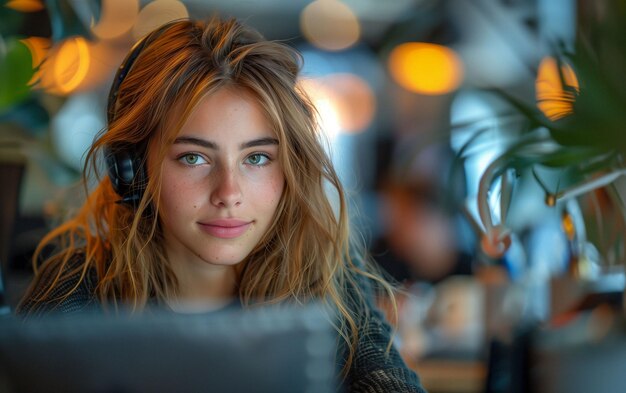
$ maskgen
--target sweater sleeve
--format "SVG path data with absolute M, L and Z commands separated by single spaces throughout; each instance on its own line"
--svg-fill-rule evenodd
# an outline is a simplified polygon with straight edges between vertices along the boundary
M 394 345 L 387 351 L 391 334 L 391 329 L 378 310 L 374 310 L 368 322 L 361 331 L 354 362 L 351 368 L 349 382 L 350 386 L 349 391 L 363 393 L 387 393 L 391 392 L 404 393 L 425 393 L 415 372 L 407 367 Z
M 42 271 L 34 277 L 31 287 L 20 303 L 16 311 L 17 315 L 23 317 L 41 317 L 53 314 L 73 314 L 98 308 L 98 303 L 95 294 L 95 288 L 97 284 L 97 276 L 95 270 L 90 269 L 82 280 L 80 274 L 73 274 L 66 279 L 53 286 L 44 299 L 40 299 L 52 285 L 57 272 L 56 268 L 52 267 Z M 69 263 L 67 269 L 71 269 L 85 262 L 83 253 L 77 253 Z
M 416 373 L 407 367 L 394 345 L 388 349 L 392 334 L 392 329 L 381 312 L 373 303 L 373 290 L 365 279 L 358 279 L 367 297 L 366 305 L 369 309 L 369 318 L 362 320 L 355 356 L 345 383 L 348 393 L 426 393 Z

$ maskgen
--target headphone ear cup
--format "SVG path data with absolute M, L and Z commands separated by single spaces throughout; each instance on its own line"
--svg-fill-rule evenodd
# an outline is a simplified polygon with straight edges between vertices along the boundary
M 146 181 L 145 170 L 138 155 L 133 150 L 124 149 L 114 151 L 106 151 L 106 162 L 108 169 L 108 174 L 115 192 L 122 198 L 120 202 L 134 204 L 138 203 L 142 196 L 145 186 Z

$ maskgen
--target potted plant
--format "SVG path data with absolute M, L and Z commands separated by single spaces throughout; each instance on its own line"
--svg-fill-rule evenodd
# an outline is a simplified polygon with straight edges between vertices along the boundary
M 584 215 L 588 228 L 597 228 L 612 222 L 611 233 L 602 233 L 612 241 L 596 240 L 604 265 L 612 265 L 624 259 L 625 251 L 624 229 L 626 225 L 626 193 L 619 189 L 620 177 L 626 173 L 626 78 L 622 77 L 626 66 L 626 6 L 623 1 L 591 3 L 580 14 L 577 36 L 572 50 L 558 43 L 553 57 L 544 61 L 539 68 L 536 83 L 536 102 L 527 102 L 501 90 L 495 92 L 504 98 L 516 112 L 518 135 L 512 139 L 503 152 L 488 166 L 480 180 L 478 196 L 479 217 L 483 228 L 481 248 L 488 257 L 498 258 L 506 252 L 511 242 L 510 231 L 505 223 L 507 211 L 516 207 L 511 204 L 511 186 L 522 172 L 529 171 L 545 192 L 544 203 L 554 207 L 568 200 L 590 198 L 594 213 Z M 494 191 L 495 184 L 501 194 L 499 210 L 500 222 L 493 218 L 494 208 L 489 201 L 489 194 Z M 542 178 L 539 168 L 548 168 L 559 173 L 556 182 Z M 474 137 L 462 148 L 459 155 L 461 159 L 475 141 Z

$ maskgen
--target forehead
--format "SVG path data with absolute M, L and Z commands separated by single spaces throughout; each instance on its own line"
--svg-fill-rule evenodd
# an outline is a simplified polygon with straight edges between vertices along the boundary
M 245 90 L 228 87 L 224 87 L 202 97 L 186 119 L 180 130 L 179 135 L 197 134 L 206 135 L 213 134 L 227 136 L 231 139 L 251 135 L 257 135 L 269 136 L 275 133 L 262 106 L 254 96 Z

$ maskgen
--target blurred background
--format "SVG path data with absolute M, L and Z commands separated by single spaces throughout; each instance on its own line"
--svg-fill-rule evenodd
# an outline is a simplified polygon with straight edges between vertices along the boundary
M 30 256 L 42 235 L 78 207 L 85 197 L 79 183 L 84 153 L 96 134 L 105 127 L 105 103 L 112 78 L 123 57 L 135 41 L 160 24 L 182 17 L 234 16 L 259 29 L 267 38 L 285 41 L 301 50 L 305 62 L 300 82 L 316 104 L 333 161 L 350 196 L 352 223 L 362 234 L 377 263 L 402 287 L 396 341 L 407 363 L 415 369 L 430 392 L 613 391 L 574 382 L 581 364 L 562 366 L 561 352 L 600 342 L 623 342 L 613 327 L 621 321 L 625 229 L 624 170 L 626 87 L 626 2 L 621 0 L 183 0 L 10 0 L 0 7 L 0 237 L 1 289 L 5 310 L 14 307 L 32 275 Z M 600 367 L 585 377 L 608 382 L 614 370 Z

